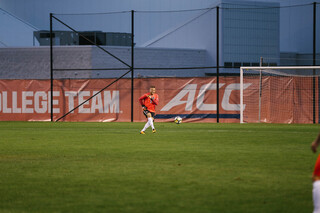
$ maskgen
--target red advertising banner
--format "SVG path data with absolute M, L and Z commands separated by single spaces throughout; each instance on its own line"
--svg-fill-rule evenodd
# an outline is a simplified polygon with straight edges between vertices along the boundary
M 219 106 L 217 106 L 216 93 L 216 78 L 158 78 L 134 79 L 134 121 L 146 121 L 138 101 L 139 97 L 148 92 L 151 85 L 155 86 L 160 102 L 156 109 L 156 116 L 157 122 L 173 121 L 174 116 L 180 115 L 186 122 L 216 122 L 217 107 L 219 107 L 220 117 L 220 122 L 239 122 L 240 114 L 240 90 L 239 77 L 220 77 L 219 90 Z M 131 121 L 131 79 L 121 79 L 100 93 L 97 92 L 116 79 L 86 79 L 82 80 L 68 79 L 66 80 L 54 80 L 53 95 L 53 110 L 54 120 L 56 120 L 93 95 L 97 95 L 62 119 L 60 121 L 70 121 L 74 122 L 81 121 L 108 122 L 116 121 L 127 122 Z M 0 80 L 0 121 L 50 121 L 51 103 L 50 80 Z M 267 100 L 268 96 L 263 96 L 263 103 L 262 122 L 293 123 L 308 123 L 312 122 L 312 115 L 309 111 L 309 103 L 303 102 L 304 106 L 299 108 L 288 107 L 288 104 L 280 104 L 277 109 L 285 108 L 289 115 L 274 116 L 272 110 L 275 104 Z M 247 122 L 256 122 L 257 112 L 257 101 L 256 97 L 259 92 L 256 80 L 252 79 L 244 83 L 244 98 L 252 97 L 252 100 L 245 102 L 245 118 Z M 278 98 L 286 98 L 288 103 L 298 99 L 307 100 L 313 95 L 307 91 L 291 96 L 284 92 L 289 87 L 302 87 L 303 82 L 287 83 L 287 81 L 295 81 L 289 79 L 278 83 L 284 87 L 277 90 L 268 90 L 269 95 Z M 271 85 L 274 79 L 264 79 L 266 85 Z M 290 113 L 300 115 L 292 117 Z

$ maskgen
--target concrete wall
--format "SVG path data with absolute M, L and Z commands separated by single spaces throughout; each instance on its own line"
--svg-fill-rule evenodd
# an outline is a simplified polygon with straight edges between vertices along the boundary
M 28 48 L 0 48 L 0 79 L 50 79 L 50 47 L 30 47 Z M 91 68 L 91 47 L 54 47 L 54 68 L 73 68 L 77 67 L 86 68 Z M 66 78 L 74 76 L 84 78 L 90 77 L 90 73 L 86 72 L 79 72 L 75 74 L 63 72 L 56 72 L 54 77 L 64 77 Z
M 54 69 L 80 69 L 103 68 L 128 68 L 125 70 L 101 71 L 82 71 L 78 70 L 72 71 L 54 71 L 54 79 L 63 78 L 113 78 L 118 77 L 130 69 L 125 65 L 96 47 L 88 46 L 59 46 L 53 48 L 54 64 Z M 50 79 L 50 47 L 32 47 L 30 48 L 0 48 L 0 79 Z M 192 67 L 207 66 L 207 52 L 204 50 L 182 49 L 146 48 L 135 48 L 135 67 L 143 68 L 166 67 Z M 155 77 L 178 76 L 184 77 L 191 76 L 204 76 L 208 70 L 135 70 L 135 77 Z M 106 47 L 106 49 L 129 65 L 131 65 L 131 49 L 124 47 Z M 125 76 L 130 78 L 130 75 Z

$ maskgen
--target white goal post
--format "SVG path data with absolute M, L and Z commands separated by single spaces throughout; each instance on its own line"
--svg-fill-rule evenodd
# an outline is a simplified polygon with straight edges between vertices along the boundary
M 320 91 L 320 66 L 278 66 L 272 67 L 259 66 L 255 67 L 240 67 L 240 123 L 251 123 L 258 122 L 275 123 L 309 123 L 311 115 L 309 111 L 313 111 L 313 123 L 315 119 L 315 111 L 319 115 Z M 314 108 L 317 103 L 318 108 Z M 316 119 L 320 120 L 320 115 Z

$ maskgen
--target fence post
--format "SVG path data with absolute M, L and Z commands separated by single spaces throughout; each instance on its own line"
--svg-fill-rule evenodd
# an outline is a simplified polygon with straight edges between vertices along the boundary
M 220 108 L 219 99 L 219 6 L 217 6 L 217 15 L 216 20 L 217 18 L 216 23 L 216 34 L 217 32 L 216 37 L 217 37 L 216 40 L 217 43 L 215 44 L 217 45 L 216 50 L 216 59 L 217 63 L 216 61 L 217 67 L 217 84 L 216 89 L 217 95 L 216 93 L 217 99 L 217 123 L 219 123 L 219 106 Z
M 134 109 L 133 105 L 134 105 L 134 72 L 134 10 L 132 10 L 131 13 L 131 40 L 132 38 L 131 45 L 131 68 L 130 66 L 131 72 L 131 122 L 133 122 Z
M 317 6 L 315 1 L 313 4 L 313 66 L 316 66 L 316 8 Z M 316 123 L 316 109 L 315 111 L 316 106 L 315 101 L 316 103 L 315 93 L 316 93 L 315 89 L 316 79 L 315 75 L 316 73 L 314 69 L 313 72 L 313 123 Z M 318 89 L 319 91 L 319 88 Z
M 52 22 L 52 13 L 50 13 L 50 92 L 51 90 L 50 97 L 50 112 L 51 122 L 53 122 L 53 39 Z

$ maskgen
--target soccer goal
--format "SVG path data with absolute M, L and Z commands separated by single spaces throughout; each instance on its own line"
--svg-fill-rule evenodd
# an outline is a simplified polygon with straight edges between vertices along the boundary
M 320 105 L 319 103 L 320 99 L 320 66 L 300 66 L 284 67 L 279 66 L 277 67 L 240 67 L 240 123 L 258 123 L 262 122 L 267 123 L 319 123 L 320 117 L 319 111 Z

